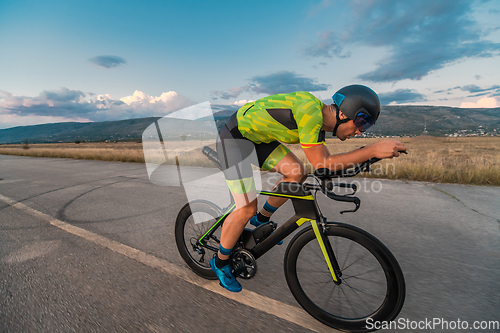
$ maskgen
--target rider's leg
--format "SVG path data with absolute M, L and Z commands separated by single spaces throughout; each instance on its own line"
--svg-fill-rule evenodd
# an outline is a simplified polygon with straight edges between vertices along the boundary
M 258 159 L 255 153 L 255 144 L 242 136 L 237 127 L 236 115 L 233 115 L 223 127 L 220 131 L 216 144 L 218 156 L 229 188 L 236 204 L 236 209 L 228 215 L 222 226 L 220 241 L 220 247 L 216 257 L 210 261 L 210 266 L 217 276 L 222 286 L 230 291 L 236 292 L 241 291 L 242 287 L 240 283 L 235 279 L 229 264 L 229 256 L 232 249 L 243 231 L 245 226 L 257 209 L 256 191 L 251 164 L 258 164 Z
M 288 152 L 270 171 L 278 172 L 284 176 L 275 184 L 274 189 L 280 182 L 302 182 L 305 180 L 306 172 L 305 168 L 303 164 L 293 152 Z M 270 196 L 257 216 L 257 221 L 261 223 L 268 222 L 273 213 L 289 199 L 285 198 Z
M 249 140 L 244 138 L 238 130 L 235 115 L 233 115 L 219 133 L 218 139 L 216 143 L 218 156 L 230 191 L 236 205 L 236 209 L 230 213 L 224 222 L 222 227 L 220 243 L 221 249 L 218 254 L 218 264 L 222 260 L 227 260 L 229 256 L 228 253 L 232 249 L 250 218 L 254 215 L 257 208 L 255 183 L 253 177 L 252 164 L 258 164 L 258 158 L 256 152 L 255 144 Z
M 209 262 L 212 269 L 216 274 L 222 286 L 228 290 L 234 292 L 238 292 L 242 290 L 242 285 L 235 279 L 230 265 L 229 258 L 232 249 L 236 243 L 249 219 L 256 212 L 257 208 L 256 192 L 254 187 L 252 191 L 248 193 L 238 193 L 232 192 L 236 205 L 236 209 L 228 215 L 222 226 L 220 241 L 220 247 L 216 257 Z
M 256 193 L 254 189 L 251 193 L 232 193 L 236 205 L 236 209 L 228 215 L 222 226 L 220 245 L 226 249 L 232 249 L 243 231 L 247 223 L 257 210 Z M 219 250 L 218 257 L 222 260 L 227 260 L 230 255 L 224 255 Z

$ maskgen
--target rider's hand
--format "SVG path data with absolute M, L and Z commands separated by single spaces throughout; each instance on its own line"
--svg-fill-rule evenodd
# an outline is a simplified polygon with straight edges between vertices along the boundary
M 383 140 L 366 146 L 366 148 L 372 149 L 373 157 L 380 158 L 380 159 L 398 157 L 401 151 L 406 151 L 406 148 L 404 144 L 398 141 L 392 140 Z

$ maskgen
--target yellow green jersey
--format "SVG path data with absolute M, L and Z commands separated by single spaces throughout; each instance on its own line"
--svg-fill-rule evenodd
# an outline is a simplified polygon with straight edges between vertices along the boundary
M 300 143 L 303 148 L 308 148 L 319 145 L 324 144 L 325 140 L 325 133 L 322 129 L 323 123 L 323 118 L 322 113 L 323 103 L 309 92 L 295 92 L 287 94 L 279 94 L 268 96 L 246 104 L 238 110 L 237 114 L 238 128 L 242 135 L 256 144 L 265 143 L 276 141 L 293 144 Z

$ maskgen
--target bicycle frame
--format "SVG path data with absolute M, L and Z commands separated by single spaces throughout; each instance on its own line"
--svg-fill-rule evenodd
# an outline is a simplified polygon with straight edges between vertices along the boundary
M 321 213 L 314 197 L 310 191 L 303 189 L 302 184 L 291 182 L 281 182 L 274 191 L 258 191 L 258 194 L 289 198 L 292 202 L 296 214 L 293 216 L 264 240 L 250 249 L 248 249 L 257 260 L 260 257 L 296 230 L 306 222 L 310 222 L 315 235 L 335 284 L 340 284 L 341 273 L 334 252 L 328 239 L 325 234 L 326 219 Z M 218 249 L 205 245 L 204 240 L 211 237 L 215 231 L 221 226 L 226 218 L 234 209 L 236 205 L 232 205 L 205 234 L 198 239 L 199 244 L 214 251 L 218 251 Z

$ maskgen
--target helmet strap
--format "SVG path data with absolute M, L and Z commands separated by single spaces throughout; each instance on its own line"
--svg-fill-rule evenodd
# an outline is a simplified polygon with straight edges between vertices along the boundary
M 332 135 L 332 136 L 336 136 L 336 133 L 339 126 L 339 125 L 347 122 L 351 119 L 346 118 L 344 119 L 340 119 L 340 114 L 339 116 L 340 111 L 337 105 L 333 104 L 334 108 L 335 106 L 336 114 L 336 124 L 333 130 Z

